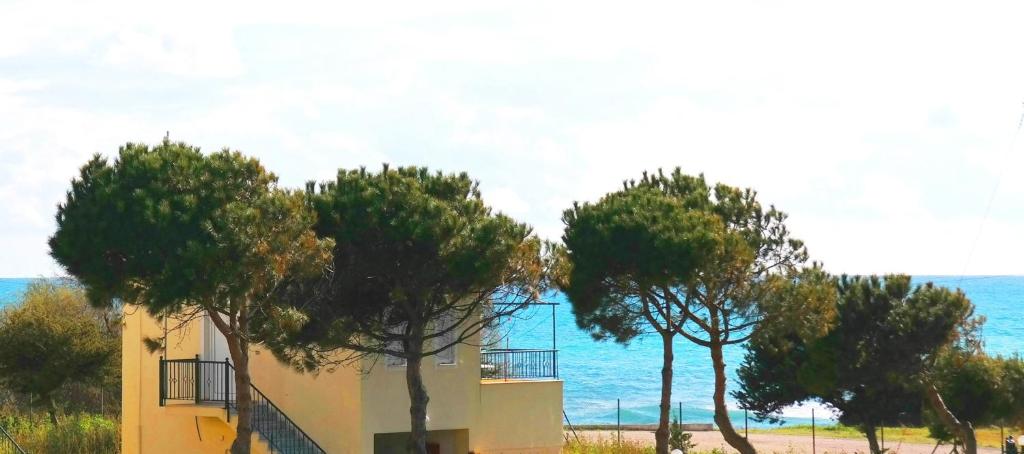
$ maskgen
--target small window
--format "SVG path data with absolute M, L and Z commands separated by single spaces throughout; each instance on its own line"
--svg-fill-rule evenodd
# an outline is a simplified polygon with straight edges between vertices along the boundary
M 457 331 L 451 328 L 457 320 L 450 314 L 446 314 L 437 321 L 438 331 L 448 329 L 450 330 L 435 339 L 435 344 L 438 348 L 449 344 L 450 346 L 441 351 L 436 354 L 436 361 L 438 365 L 454 365 L 457 363 L 456 348 L 455 342 L 457 338 Z
M 385 367 L 405 367 L 407 364 L 407 359 L 390 355 L 385 355 Z M 390 341 L 388 345 L 388 350 L 399 351 L 404 351 L 401 341 Z M 404 331 L 404 324 L 391 330 L 392 333 L 397 334 Z

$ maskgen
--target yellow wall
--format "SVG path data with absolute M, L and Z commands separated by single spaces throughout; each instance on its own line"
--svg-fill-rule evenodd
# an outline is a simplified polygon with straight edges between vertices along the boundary
M 163 326 L 145 314 L 141 309 L 129 308 L 126 313 L 123 335 L 122 390 L 122 453 L 127 454 L 196 453 L 224 453 L 233 439 L 233 430 L 219 418 L 225 414 L 222 409 L 204 408 L 199 411 L 181 406 L 159 407 L 159 358 L 161 352 L 149 353 L 142 341 L 145 337 L 158 338 L 163 336 Z M 191 326 L 178 336 L 173 334 L 168 338 L 167 353 L 171 359 L 193 358 L 199 350 L 199 340 L 189 333 L 199 332 Z
M 563 442 L 562 415 L 563 382 L 559 380 L 539 381 L 518 381 L 484 380 L 480 387 L 480 419 L 476 430 L 470 430 L 470 441 L 473 452 L 477 454 L 522 453 L 559 453 Z
M 373 454 L 375 434 L 409 432 L 409 403 L 404 367 L 386 367 L 383 360 L 362 362 L 361 368 L 343 367 L 318 374 L 301 374 L 281 364 L 268 351 L 254 347 L 250 354 L 250 368 L 254 385 L 258 388 L 330 454 Z M 439 437 L 446 433 L 456 433 L 458 440 L 451 446 L 467 446 L 476 453 L 557 453 L 561 445 L 562 381 L 480 381 L 480 356 L 478 347 L 458 345 L 456 366 L 438 365 L 434 358 L 426 358 L 421 368 L 430 398 L 427 427 Z M 224 453 L 232 441 L 234 426 L 225 421 L 224 409 L 169 401 L 165 407 L 159 407 L 159 352 L 150 355 L 141 341 L 146 337 L 161 338 L 164 326 L 142 312 L 129 309 L 126 313 L 123 343 L 122 445 L 124 454 L 199 453 Z M 197 320 L 183 330 L 169 335 L 166 356 L 170 359 L 194 358 L 201 350 L 202 322 Z

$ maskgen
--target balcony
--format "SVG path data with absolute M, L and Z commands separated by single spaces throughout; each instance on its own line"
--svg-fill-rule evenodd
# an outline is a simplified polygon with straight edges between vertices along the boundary
M 535 380 L 558 379 L 557 350 L 525 349 L 487 349 L 481 351 L 481 378 L 496 380 Z
M 237 416 L 237 396 L 235 384 L 235 368 L 229 361 L 202 361 L 198 355 L 193 359 L 165 359 L 160 356 L 159 369 L 159 395 L 161 408 L 168 406 L 168 401 L 198 405 L 211 405 L 222 408 L 225 413 L 225 420 L 230 423 L 234 412 Z M 273 452 L 282 452 L 308 454 L 326 454 L 323 449 L 287 415 L 254 385 L 250 385 L 251 409 L 251 424 L 254 431 L 272 448 Z

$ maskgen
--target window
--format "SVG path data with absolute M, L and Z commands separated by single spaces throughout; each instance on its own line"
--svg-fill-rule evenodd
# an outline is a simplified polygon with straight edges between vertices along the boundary
M 405 367 L 407 364 L 407 359 L 390 355 L 385 355 L 385 367 Z M 396 351 L 404 351 L 401 341 L 396 340 L 388 342 L 388 349 Z M 394 334 L 404 333 L 405 327 L 404 322 L 403 324 L 393 328 L 390 331 Z
M 455 365 L 457 362 L 455 341 L 458 333 L 456 329 L 450 329 L 449 331 L 434 339 L 436 348 L 447 345 L 451 346 L 437 353 L 436 358 L 437 365 Z M 456 318 L 449 313 L 440 318 L 435 322 L 438 327 L 438 331 L 451 328 L 456 322 Z

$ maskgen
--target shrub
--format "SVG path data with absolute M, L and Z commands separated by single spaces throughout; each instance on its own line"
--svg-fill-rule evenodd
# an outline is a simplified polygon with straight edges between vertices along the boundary
M 682 423 L 678 419 L 674 418 L 670 427 L 669 443 L 670 449 L 679 449 L 684 453 L 688 453 L 696 446 L 691 442 L 692 434 L 683 431 Z

